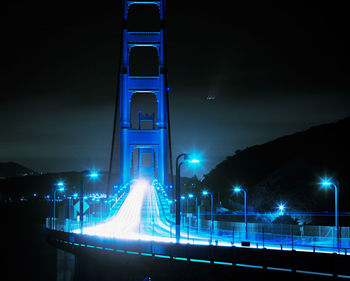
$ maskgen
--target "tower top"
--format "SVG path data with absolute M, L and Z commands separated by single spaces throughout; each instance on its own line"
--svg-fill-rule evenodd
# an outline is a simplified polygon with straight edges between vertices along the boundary
M 138 5 L 136 4 L 143 5 L 154 5 L 158 6 L 160 14 L 160 20 L 162 21 L 164 20 L 165 10 L 165 0 L 161 0 L 145 1 L 134 1 L 124 0 L 124 20 L 127 20 L 129 7 L 132 5 Z
M 122 35 L 122 55 L 121 68 L 119 80 L 119 110 L 120 155 L 119 153 L 120 163 L 119 184 L 123 186 L 128 183 L 132 179 L 147 175 L 152 179 L 156 179 L 164 186 L 168 186 L 169 164 L 169 157 L 170 145 L 168 132 L 168 99 L 165 48 L 166 33 L 164 25 L 164 0 L 152 1 L 135 1 L 123 0 L 124 23 Z M 159 31 L 153 32 L 134 31 L 129 32 L 127 26 L 128 17 L 131 5 L 154 5 L 155 9 L 159 8 L 160 23 Z M 151 75 L 141 76 L 129 73 L 130 64 L 137 61 L 142 62 L 135 54 L 130 52 L 131 48 L 135 47 L 142 48 L 148 48 L 149 46 L 157 48 L 157 61 L 158 71 L 157 75 Z M 155 97 L 156 103 L 153 113 L 148 115 L 138 112 L 138 116 L 133 115 L 131 111 L 131 106 L 134 95 L 143 93 L 150 98 Z M 139 123 L 138 129 L 133 128 L 131 123 L 132 119 L 132 114 Z M 151 128 L 146 128 L 140 124 L 145 121 L 152 122 Z M 130 55 L 134 54 L 134 60 L 130 61 Z M 137 157 L 138 161 L 133 161 L 133 157 Z

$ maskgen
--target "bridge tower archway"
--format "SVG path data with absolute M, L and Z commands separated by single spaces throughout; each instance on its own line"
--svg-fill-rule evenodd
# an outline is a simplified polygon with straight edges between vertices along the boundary
M 124 20 L 122 35 L 122 54 L 120 67 L 119 110 L 120 142 L 120 163 L 119 184 L 124 185 L 134 178 L 142 176 L 156 178 L 163 186 L 168 186 L 169 162 L 169 142 L 168 95 L 165 50 L 164 0 L 152 1 L 132 1 L 124 0 L 123 12 Z M 158 31 L 128 31 L 128 22 L 130 6 L 133 10 L 133 18 L 137 12 L 137 7 L 142 5 L 145 6 L 152 5 L 158 9 L 158 13 L 154 13 L 159 17 L 160 26 Z M 138 129 L 132 125 L 131 114 L 131 101 L 135 93 L 148 93 L 156 97 L 156 112 L 144 115 L 141 110 L 138 117 L 139 123 Z M 137 61 L 132 56 L 134 52 L 141 48 L 148 48 L 148 50 L 156 50 L 156 62 L 153 58 L 152 72 L 148 74 L 143 71 L 141 75 L 135 73 L 133 63 Z M 143 123 L 152 123 L 151 127 L 144 128 Z M 138 52 L 141 54 L 145 52 Z

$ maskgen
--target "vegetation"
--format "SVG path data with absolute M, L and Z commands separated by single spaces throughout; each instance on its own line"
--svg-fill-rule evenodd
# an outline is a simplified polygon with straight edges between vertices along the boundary
M 286 202 L 288 211 L 326 212 L 334 209 L 334 192 L 322 190 L 319 184 L 320 177 L 327 175 L 336 178 L 340 183 L 340 211 L 350 211 L 347 208 L 350 197 L 350 172 L 348 162 L 350 137 L 348 133 L 350 129 L 350 117 L 335 123 L 313 127 L 305 131 L 282 137 L 267 143 L 236 151 L 236 153 L 217 165 L 211 172 L 204 176 L 202 184 L 209 187 L 217 197 L 218 192 L 223 205 L 231 210 L 242 210 L 243 199 L 232 193 L 232 185 L 244 185 L 248 190 L 248 204 L 251 209 L 259 213 L 274 211 L 277 203 L 282 201 Z M 312 222 L 326 221 L 323 216 L 314 217 Z M 343 217 L 341 222 L 349 224 L 348 217 Z

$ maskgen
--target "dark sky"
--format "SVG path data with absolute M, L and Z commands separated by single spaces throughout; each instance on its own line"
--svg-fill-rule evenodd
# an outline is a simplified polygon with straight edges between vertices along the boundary
M 199 176 L 206 173 L 228 155 L 232 155 L 235 150 L 269 141 L 280 136 L 306 129 L 311 126 L 338 120 L 350 115 L 349 78 L 348 10 L 343 6 L 332 3 L 307 5 L 294 2 L 290 5 L 273 6 L 251 2 L 239 5 L 237 1 L 220 1 L 216 7 L 212 1 L 185 1 L 167 1 L 167 48 L 169 84 L 171 88 L 170 104 L 173 150 L 174 156 L 183 151 L 197 151 L 206 162 L 196 172 Z M 58 171 L 79 170 L 93 167 L 107 169 L 110 149 L 119 57 L 121 12 L 119 0 L 112 6 L 104 6 L 98 3 L 81 5 L 50 2 L 43 4 L 12 2 L 2 6 L 0 14 L 1 42 L 0 162 L 15 161 L 38 171 Z M 153 20 L 143 18 L 136 23 L 146 28 Z M 208 101 L 207 96 L 216 96 Z

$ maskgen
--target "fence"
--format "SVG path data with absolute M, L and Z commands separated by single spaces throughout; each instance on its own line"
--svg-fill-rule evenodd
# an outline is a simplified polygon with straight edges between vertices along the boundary
M 245 223 L 209 220 L 204 215 L 199 217 L 195 216 L 189 217 L 182 216 L 181 223 L 181 242 L 186 243 L 194 243 L 228 246 L 235 245 L 247 245 L 258 248 L 275 248 L 289 250 L 294 249 L 318 252 L 336 252 L 344 254 L 348 254 L 350 247 L 350 227 L 341 227 L 339 242 L 335 236 L 335 230 L 333 226 L 291 225 L 278 224 L 256 223 L 247 223 L 247 232 Z M 46 226 L 52 229 L 70 232 L 79 230 L 80 225 L 79 216 L 77 219 L 63 218 L 47 219 Z M 156 239 L 161 235 L 170 241 L 174 241 L 175 237 L 175 225 L 170 224 L 167 230 L 162 230 L 160 235 L 159 226 L 150 224 L 139 225 L 139 235 L 142 233 L 149 233 L 152 239 Z M 92 212 L 84 216 L 84 228 L 95 226 L 109 219 L 110 216 L 108 208 L 100 208 L 101 212 Z
M 222 221 L 212 221 L 205 219 L 205 216 L 185 218 L 181 221 L 189 233 L 208 233 L 208 239 L 214 241 L 219 241 L 231 239 L 232 243 L 248 242 L 258 247 L 263 247 L 267 245 L 274 246 L 281 248 L 298 248 L 309 249 L 314 251 L 322 249 L 335 252 L 341 252 L 348 253 L 350 246 L 350 227 L 340 227 L 339 234 L 339 244 L 336 235 L 335 226 L 294 225 L 286 224 L 258 223 L 247 223 L 247 231 L 245 223 Z

